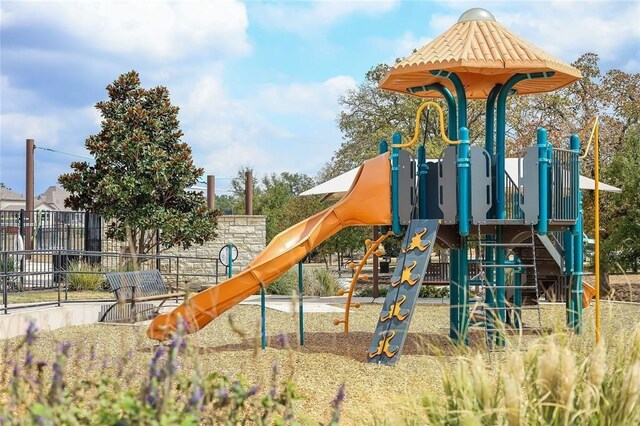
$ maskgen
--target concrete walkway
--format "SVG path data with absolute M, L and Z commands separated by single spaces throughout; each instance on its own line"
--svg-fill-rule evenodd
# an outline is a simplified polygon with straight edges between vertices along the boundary
M 73 302 L 62 302 L 62 306 L 18 307 L 12 304 L 12 310 L 5 314 L 0 314 L 0 339 L 10 338 L 23 335 L 30 320 L 34 320 L 41 331 L 53 330 L 64 327 L 92 324 L 97 323 L 100 306 L 111 303 L 104 301 L 100 302 L 96 301 L 78 302 Z M 314 297 L 304 297 L 304 314 L 323 313 L 343 313 L 344 309 L 341 305 L 346 304 L 346 296 Z M 267 295 L 266 300 L 266 308 L 288 313 L 291 313 L 293 308 L 297 309 L 297 297 L 294 302 L 290 296 Z M 354 297 L 351 303 L 370 304 L 380 304 L 384 303 L 384 298 Z M 260 295 L 253 295 L 243 301 L 240 305 L 260 306 Z M 431 304 L 435 305 L 448 304 L 448 299 L 419 299 L 418 304 Z M 167 312 L 179 305 L 174 302 L 167 302 L 160 312 Z M 137 323 L 139 327 L 144 323 Z

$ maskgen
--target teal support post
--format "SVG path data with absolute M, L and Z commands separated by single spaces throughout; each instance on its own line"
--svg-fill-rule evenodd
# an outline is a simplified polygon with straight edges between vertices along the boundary
M 234 247 L 232 243 L 228 243 L 227 248 L 227 252 L 228 258 L 227 256 L 228 268 L 228 278 L 232 278 L 233 270 L 233 247 Z
M 460 324 L 459 320 L 460 316 L 459 295 L 460 291 L 459 280 L 459 259 L 460 249 L 451 249 L 450 252 L 449 277 L 450 281 L 450 338 L 455 342 L 459 342 L 461 337 L 460 332 Z
M 459 308 L 458 312 L 459 318 L 459 336 L 458 343 L 468 344 L 468 327 L 470 310 L 469 309 L 469 295 L 468 272 L 468 241 L 466 236 L 461 238 L 461 245 L 458 264 L 459 271 L 458 276 L 459 287 L 458 300 Z
M 574 169 L 575 175 L 575 179 L 574 184 L 577 191 L 577 220 L 573 227 L 574 249 L 574 276 L 572 283 L 571 295 L 573 302 L 573 317 L 569 326 L 579 335 L 582 331 L 583 314 L 582 309 L 582 297 L 583 289 L 582 282 L 584 259 L 584 242 L 583 223 L 582 194 L 578 186 L 579 180 L 579 155 L 576 155 L 575 161 L 578 163 Z M 580 150 L 580 143 L 577 135 L 572 135 L 570 141 L 570 148 L 578 154 Z
M 418 163 L 418 218 L 423 219 L 427 219 L 427 204 L 428 200 L 427 187 L 427 180 L 428 168 L 426 162 L 426 148 L 422 145 L 419 146 L 417 151 Z
M 449 79 L 453 84 L 455 89 L 458 105 L 458 128 L 467 127 L 467 106 L 466 93 L 464 89 L 464 85 L 460 79 L 455 73 L 447 71 L 439 70 L 429 71 L 432 75 Z
M 502 87 L 502 84 L 497 84 L 490 92 L 487 98 L 486 105 L 485 114 L 485 149 L 493 159 L 494 152 L 495 124 L 495 107 L 496 99 Z
M 261 289 L 261 348 L 265 350 L 267 342 L 266 321 L 266 291 L 264 285 L 260 283 Z
M 392 148 L 391 160 L 392 164 L 392 230 L 395 235 L 399 235 L 401 232 L 399 213 L 399 148 Z M 393 134 L 392 145 L 399 144 L 401 143 L 401 134 L 397 132 Z
M 566 323 L 569 327 L 573 320 L 573 314 L 574 310 L 572 294 L 572 290 L 574 277 L 573 273 L 574 259 L 574 249 L 573 244 L 574 240 L 572 232 L 569 230 L 565 230 L 562 234 L 564 265 L 564 275 L 568 281 L 569 285 L 567 287 L 565 297 Z
M 468 287 L 466 283 L 468 276 L 468 254 L 466 250 L 466 237 L 462 236 L 460 249 L 451 249 L 450 264 L 450 302 L 451 338 L 458 343 L 466 342 L 466 325 L 468 314 Z M 430 74 L 449 79 L 454 86 L 457 99 L 457 112 L 458 126 L 462 138 L 463 129 L 467 129 L 467 106 L 466 93 L 461 80 L 455 73 L 439 70 L 434 70 Z M 457 129 L 453 128 L 451 120 L 449 120 L 449 139 L 457 139 Z M 463 226 L 458 228 L 460 235 L 466 232 L 468 236 L 468 227 Z M 466 203 L 467 213 L 467 223 L 468 221 L 468 203 Z M 460 175 L 458 174 L 458 185 L 460 185 Z M 461 149 L 457 146 L 457 156 Z M 458 215 L 460 215 L 460 205 L 458 205 Z M 458 202 L 460 199 L 460 187 L 459 189 Z M 465 155 L 468 159 L 468 148 Z M 467 131 L 465 139 L 469 139 Z
M 548 78 L 553 76 L 555 72 L 537 72 L 539 73 L 517 74 L 508 79 L 501 89 L 497 99 L 496 128 L 496 219 L 505 219 L 505 167 L 506 135 L 506 100 L 512 89 L 516 84 L 523 80 L 541 78 Z
M 514 286 L 516 287 L 514 290 L 514 326 L 517 330 L 521 327 L 522 303 L 522 280 L 523 268 L 515 268 L 514 271 Z M 516 256 L 513 262 L 517 265 L 521 265 L 522 263 L 520 259 Z
M 470 198 L 470 169 L 469 146 L 469 130 L 465 127 L 460 128 L 460 142 L 458 146 L 457 168 L 458 174 L 458 195 L 458 211 L 459 233 L 462 237 L 466 237 L 469 233 L 470 225 L 470 216 L 469 212 Z
M 303 266 L 301 260 L 298 264 L 298 286 L 299 308 L 299 333 L 300 345 L 304 347 L 304 321 L 303 298 L 303 294 L 304 290 L 303 285 Z
M 543 128 L 537 128 L 537 135 L 538 161 L 539 195 L 539 215 L 537 227 L 538 234 L 545 235 L 548 230 L 548 204 L 549 198 L 548 189 L 548 177 L 550 160 L 548 157 L 548 152 L 547 131 Z
M 459 233 L 461 237 L 461 245 L 458 263 L 459 273 L 458 272 L 459 291 L 458 295 L 459 313 L 459 343 L 467 343 L 467 334 L 469 310 L 468 301 L 469 294 L 468 277 L 468 250 L 467 237 L 469 233 L 470 225 L 470 216 L 469 212 L 470 198 L 470 170 L 469 147 L 469 133 L 467 127 L 461 127 L 459 131 L 460 141 L 458 148 L 458 157 L 457 161 L 458 175 L 458 186 L 457 190 L 458 200 L 458 217 Z
M 387 141 L 383 139 L 379 143 L 379 153 L 382 154 L 386 153 L 389 151 L 389 147 Z M 381 226 L 380 229 L 382 234 L 386 234 L 388 232 L 389 228 L 388 226 Z
M 379 153 L 382 154 L 386 153 L 389 150 L 387 141 L 385 140 L 381 140 L 379 143 Z
M 496 269 L 496 296 L 497 318 L 498 323 L 496 328 L 501 329 L 506 322 L 506 301 L 505 280 L 505 267 L 503 266 Z M 496 265 L 506 265 L 506 256 L 505 249 L 501 247 L 496 247 Z M 497 226 L 496 233 L 496 240 L 498 243 L 503 242 L 503 226 Z M 504 346 L 505 342 L 504 337 L 501 333 L 497 333 L 496 342 L 499 346 Z

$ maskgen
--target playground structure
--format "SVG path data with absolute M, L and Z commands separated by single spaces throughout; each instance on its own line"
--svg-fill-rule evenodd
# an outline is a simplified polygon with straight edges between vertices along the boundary
M 469 263 L 476 262 L 485 299 L 476 303 L 482 310 L 482 322 L 490 345 L 505 345 L 505 323 L 522 330 L 522 309 L 539 309 L 539 294 L 554 285 L 566 290 L 566 325 L 577 333 L 582 331 L 583 309 L 591 299 L 583 297 L 584 238 L 580 167 L 580 137 L 575 134 L 552 145 L 544 128 L 538 129 L 536 141 L 518 158 L 506 160 L 506 106 L 509 96 L 555 91 L 581 78 L 580 72 L 527 42 L 497 23 L 489 11 L 472 8 L 450 29 L 395 65 L 379 84 L 382 89 L 425 98 L 443 98 L 448 118 L 438 104 L 427 100 L 417 111 L 414 138 L 404 144 L 399 133 L 394 134 L 390 143 L 380 142 L 380 155 L 362 164 L 347 194 L 333 206 L 279 234 L 245 270 L 221 284 L 196 295 L 170 313 L 156 317 L 147 331 L 150 339 L 168 340 L 182 317 L 187 332 L 195 332 L 233 306 L 273 282 L 318 245 L 347 225 L 383 226 L 381 239 L 367 242 L 365 261 L 388 235 L 405 235 L 367 359 L 371 362 L 394 365 L 399 358 L 435 242 L 450 250 L 450 339 L 464 345 L 473 315 L 470 297 Z M 418 146 L 416 160 L 407 148 L 417 144 L 421 130 L 420 122 L 426 108 L 435 108 L 439 114 L 441 138 L 448 144 L 437 160 L 427 160 L 425 145 Z M 484 147 L 470 145 L 467 117 L 467 99 L 486 100 Z M 354 285 L 364 263 L 360 264 L 348 294 L 345 319 L 336 321 L 347 329 Z M 481 259 L 468 259 L 470 244 L 478 247 Z M 599 244 L 596 233 L 596 269 Z

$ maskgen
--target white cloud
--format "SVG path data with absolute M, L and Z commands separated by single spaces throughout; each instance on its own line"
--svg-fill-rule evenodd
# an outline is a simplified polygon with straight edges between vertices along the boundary
M 351 76 L 335 76 L 321 83 L 295 83 L 284 85 L 267 85 L 258 91 L 258 102 L 272 112 L 280 114 L 315 116 L 323 120 L 334 120 L 339 110 L 338 99 L 348 90 L 356 87 L 356 81 Z
M 378 15 L 392 10 L 397 4 L 398 0 L 366 0 L 336 1 L 317 0 L 306 3 L 284 2 L 274 4 L 270 2 L 252 6 L 255 10 L 255 19 L 264 27 L 296 33 L 300 35 L 306 35 L 327 29 L 342 19 L 355 14 Z
M 334 120 L 339 110 L 337 99 L 347 90 L 356 86 L 355 80 L 348 76 L 336 76 L 321 82 L 264 85 L 241 99 L 232 97 L 225 88 L 223 74 L 207 73 L 173 91 L 175 103 L 181 107 L 180 117 L 185 135 L 184 140 L 192 146 L 195 162 L 209 173 L 220 175 L 233 175 L 242 166 L 251 165 L 259 175 L 270 172 L 288 171 L 314 173 L 340 144 L 340 135 Z
M 31 2 L 10 2 L 2 8 L 2 26 L 33 25 L 53 26 L 57 32 L 71 37 L 85 47 L 111 53 L 142 56 L 161 60 L 182 58 L 189 53 L 198 51 L 213 55 L 234 55 L 246 53 L 250 48 L 246 35 L 248 20 L 245 5 L 236 0 L 212 1 L 185 0 L 177 2 L 156 0 L 157 1 L 87 1 L 35 3 Z

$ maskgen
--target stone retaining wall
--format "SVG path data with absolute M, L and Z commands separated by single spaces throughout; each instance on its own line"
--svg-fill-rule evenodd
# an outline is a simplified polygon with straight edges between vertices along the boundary
M 202 245 L 195 245 L 188 249 L 174 248 L 164 251 L 161 255 L 184 256 L 179 260 L 180 285 L 191 283 L 214 283 L 216 279 L 201 277 L 183 277 L 183 274 L 192 274 L 211 275 L 215 274 L 216 260 L 222 247 L 231 242 L 238 248 L 238 257 L 233 264 L 234 275 L 244 269 L 251 260 L 264 250 L 266 243 L 266 216 L 225 215 L 218 217 L 217 238 Z M 175 282 L 176 264 L 174 258 L 170 262 L 166 259 L 161 262 L 160 269 L 168 282 Z M 126 247 L 125 243 L 103 240 L 103 252 L 123 252 Z M 224 280 L 225 266 L 220 263 L 218 267 L 219 281 Z M 189 259 L 189 257 L 198 257 L 207 259 Z
M 168 250 L 163 254 L 203 257 L 217 259 L 220 249 L 230 241 L 238 248 L 238 257 L 233 264 L 234 275 L 244 269 L 251 260 L 264 250 L 266 243 L 266 216 L 227 215 L 218 217 L 217 238 L 200 246 L 193 246 L 188 250 L 175 249 Z M 196 259 L 186 259 L 180 260 L 180 273 L 212 274 L 216 272 L 211 270 L 211 262 L 202 262 Z M 219 272 L 222 276 L 225 272 L 225 265 L 219 264 Z

